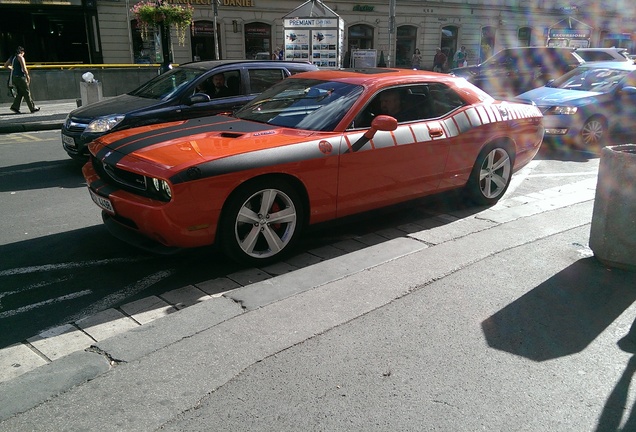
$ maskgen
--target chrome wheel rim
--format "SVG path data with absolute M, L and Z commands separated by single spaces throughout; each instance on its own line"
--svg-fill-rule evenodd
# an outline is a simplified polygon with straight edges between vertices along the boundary
M 485 158 L 480 170 L 480 190 L 484 197 L 489 198 L 495 198 L 502 194 L 506 188 L 510 179 L 511 173 L 511 161 L 509 155 L 504 149 L 498 148 L 490 152 Z
M 273 256 L 281 252 L 290 242 L 296 229 L 297 219 L 297 213 L 294 203 L 290 197 L 282 191 L 274 189 L 265 189 L 254 194 L 243 203 L 236 218 L 235 227 L 236 241 L 243 252 L 250 257 L 265 258 Z
M 590 145 L 594 145 L 598 144 L 601 140 L 603 136 L 604 132 L 604 127 L 603 122 L 597 119 L 593 119 L 585 124 L 581 132 L 582 139 L 584 144 Z

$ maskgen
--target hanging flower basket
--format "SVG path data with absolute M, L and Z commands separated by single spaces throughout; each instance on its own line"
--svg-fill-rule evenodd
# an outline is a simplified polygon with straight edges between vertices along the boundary
M 143 38 L 147 38 L 149 28 L 159 25 L 174 26 L 177 34 L 179 45 L 183 46 L 185 43 L 185 38 L 186 32 L 193 21 L 193 7 L 189 4 L 184 6 L 166 3 L 162 1 L 157 2 L 148 0 L 138 3 L 130 9 L 140 28 Z

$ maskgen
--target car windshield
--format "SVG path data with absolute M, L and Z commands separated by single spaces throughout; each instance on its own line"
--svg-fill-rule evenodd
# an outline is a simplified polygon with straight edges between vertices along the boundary
M 299 129 L 322 131 L 331 131 L 342 119 L 364 90 L 362 86 L 355 85 L 339 82 L 291 78 L 282 81 L 267 90 L 235 114 L 237 118 L 275 125 Z
M 177 68 L 160 75 L 152 79 L 138 88 L 129 93 L 131 95 L 144 98 L 160 100 L 164 100 L 170 98 L 177 92 L 195 80 L 206 72 L 202 70 L 183 68 Z
M 605 68 L 596 68 L 578 67 L 553 81 L 550 85 L 550 87 L 572 90 L 586 91 L 604 93 L 610 91 L 622 81 L 629 73 L 629 71 L 617 69 Z

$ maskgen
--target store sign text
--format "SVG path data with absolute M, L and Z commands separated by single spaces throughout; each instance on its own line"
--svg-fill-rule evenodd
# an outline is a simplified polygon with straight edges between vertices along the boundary
M 223 5 L 225 6 L 246 7 L 254 7 L 255 5 L 254 0 L 223 0 Z
M 293 19 L 285 19 L 285 26 L 288 27 L 337 27 L 337 20 L 333 19 L 315 19 L 309 18 L 305 19 L 299 18 Z
M 366 5 L 354 5 L 353 7 L 353 11 L 366 12 L 373 12 L 374 10 L 374 6 Z

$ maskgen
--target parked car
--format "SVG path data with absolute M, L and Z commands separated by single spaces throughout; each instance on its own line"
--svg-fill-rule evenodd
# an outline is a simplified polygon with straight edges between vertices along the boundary
M 589 62 L 544 86 L 519 95 L 518 99 L 523 102 L 536 104 L 544 115 L 543 123 L 546 129 L 545 134 L 547 141 L 576 146 L 594 150 L 609 143 L 610 134 L 619 133 L 636 133 L 635 119 L 636 115 L 636 65 L 629 62 Z
M 543 138 L 542 116 L 536 106 L 497 101 L 464 80 L 449 75 L 403 69 L 370 69 L 366 70 L 327 70 L 298 74 L 276 84 L 232 116 L 220 115 L 148 126 L 111 133 L 90 143 L 91 161 L 82 168 L 92 199 L 103 211 L 104 222 L 113 235 L 142 248 L 159 252 L 217 243 L 226 254 L 239 261 L 254 265 L 265 265 L 288 253 L 306 225 L 318 223 L 452 189 L 463 189 L 476 204 L 493 205 L 505 194 L 513 172 L 530 162 L 538 150 Z
M 628 50 L 624 48 L 577 48 L 576 53 L 587 62 L 596 61 L 611 61 L 634 62 L 629 56 Z
M 241 107 L 271 85 L 293 74 L 318 69 L 315 65 L 305 62 L 273 61 L 206 61 L 184 64 L 156 77 L 129 93 L 108 99 L 76 109 L 69 114 L 60 130 L 64 150 L 73 158 L 83 162 L 88 160 L 87 144 L 96 138 L 114 131 L 139 126 L 174 120 L 193 118 L 224 112 L 230 112 Z M 207 91 L 214 87 L 212 77 L 218 74 L 223 74 L 230 96 L 218 98 L 211 98 Z
M 471 83 L 479 87 L 495 97 L 508 98 L 529 90 L 543 85 L 550 80 L 562 75 L 585 62 L 576 52 L 575 48 L 555 47 L 515 47 L 501 50 L 479 65 L 452 69 L 450 73 L 456 76 L 464 77 Z

